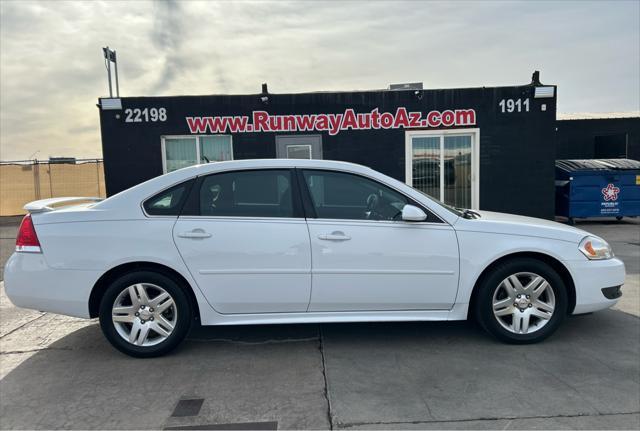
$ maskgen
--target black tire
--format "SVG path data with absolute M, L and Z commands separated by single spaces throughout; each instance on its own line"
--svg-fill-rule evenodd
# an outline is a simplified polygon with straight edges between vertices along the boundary
M 567 314 L 568 297 L 565 284 L 559 274 L 550 266 L 544 262 L 533 258 L 515 258 L 499 264 L 482 280 L 478 288 L 474 306 L 475 316 L 485 330 L 503 342 L 515 344 L 526 344 L 539 342 L 545 339 L 557 330 Z M 549 284 L 548 288 L 552 289 L 555 297 L 555 308 L 549 320 L 541 327 L 533 332 L 524 334 L 520 333 L 515 333 L 503 327 L 493 312 L 493 302 L 494 294 L 504 279 L 516 273 L 532 273 L 542 276 Z
M 191 326 L 193 313 L 190 301 L 184 290 L 175 280 L 157 272 L 141 270 L 126 274 L 117 279 L 108 286 L 100 302 L 99 314 L 100 326 L 105 336 L 114 347 L 124 353 L 133 357 L 145 358 L 161 356 L 169 352 L 179 345 L 185 338 Z M 158 344 L 151 346 L 140 346 L 132 344 L 120 335 L 112 319 L 112 308 L 117 298 L 123 290 L 138 283 L 149 283 L 161 287 L 172 297 L 177 311 L 174 328 L 168 337 Z

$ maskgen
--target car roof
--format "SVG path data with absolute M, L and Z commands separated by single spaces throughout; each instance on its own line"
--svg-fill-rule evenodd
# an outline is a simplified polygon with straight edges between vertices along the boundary
M 213 162 L 205 164 L 195 165 L 194 168 L 198 170 L 198 175 L 213 172 L 234 169 L 257 168 L 275 168 L 279 167 L 286 168 L 300 167 L 313 168 L 329 168 L 362 171 L 370 171 L 369 167 L 353 163 L 341 161 L 310 159 L 244 159 L 240 160 L 233 160 L 229 161 Z
M 204 164 L 194 165 L 173 171 L 155 178 L 151 180 L 158 186 L 174 183 L 185 180 L 192 177 L 233 170 L 275 168 L 289 168 L 330 169 L 340 170 L 349 172 L 376 175 L 379 173 L 368 167 L 353 163 L 340 161 L 309 159 L 242 159 L 228 161 L 212 162 Z

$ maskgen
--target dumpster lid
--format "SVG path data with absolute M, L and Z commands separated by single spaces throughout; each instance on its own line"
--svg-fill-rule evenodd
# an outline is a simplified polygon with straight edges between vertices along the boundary
M 556 167 L 571 172 L 589 170 L 635 170 L 640 169 L 640 161 L 628 159 L 574 159 L 572 160 L 556 160 Z
M 604 164 L 612 166 L 613 169 L 619 169 L 623 170 L 628 169 L 640 169 L 640 161 L 629 159 L 600 159 L 598 160 Z

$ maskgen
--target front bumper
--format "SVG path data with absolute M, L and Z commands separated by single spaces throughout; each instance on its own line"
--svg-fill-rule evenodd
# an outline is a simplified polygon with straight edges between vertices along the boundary
M 593 261 L 588 260 L 570 261 L 565 262 L 570 271 L 575 284 L 576 296 L 576 305 L 572 314 L 582 314 L 609 308 L 617 303 L 621 295 L 614 295 L 608 299 L 603 289 L 619 287 L 623 285 L 625 281 L 625 268 L 624 263 L 619 259 L 613 258 L 612 259 Z
M 621 297 L 622 295 L 621 286 L 614 286 L 612 287 L 602 288 L 601 290 L 604 296 L 608 299 L 617 299 Z
M 5 291 L 12 303 L 19 307 L 85 318 L 90 318 L 88 305 L 90 293 L 94 285 L 100 276 L 100 272 L 92 271 L 51 269 L 47 264 L 41 253 L 14 253 L 7 262 L 4 272 L 4 283 Z

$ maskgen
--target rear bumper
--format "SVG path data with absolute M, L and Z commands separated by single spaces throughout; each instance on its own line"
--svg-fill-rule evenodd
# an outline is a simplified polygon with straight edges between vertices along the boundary
M 91 290 L 101 273 L 95 271 L 86 271 L 53 269 L 48 266 L 42 254 L 38 253 L 14 253 L 6 263 L 4 275 L 4 284 L 6 293 L 12 303 L 19 307 L 33 309 L 84 318 L 89 318 L 88 302 Z
M 576 292 L 576 305 L 572 314 L 581 314 L 600 310 L 608 308 L 616 304 L 622 294 L 609 294 L 613 289 L 608 289 L 623 286 L 625 279 L 625 267 L 623 262 L 616 258 L 606 260 L 596 261 L 587 260 L 566 262 L 574 281 Z

